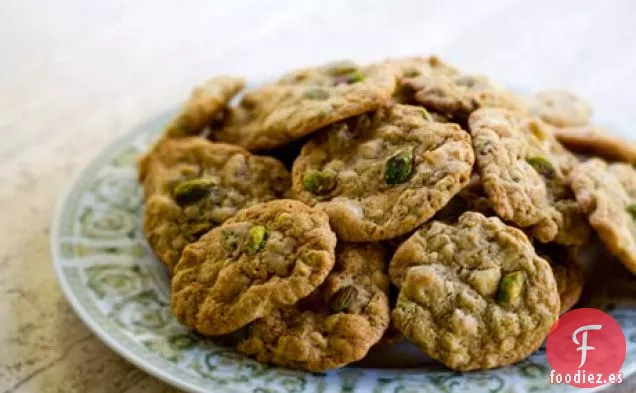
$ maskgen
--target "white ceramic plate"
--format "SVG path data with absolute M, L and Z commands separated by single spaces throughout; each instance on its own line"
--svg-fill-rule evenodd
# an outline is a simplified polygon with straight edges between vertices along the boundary
M 239 392 L 272 393 L 349 392 L 400 393 L 417 392 L 557 392 L 577 390 L 566 385 L 549 385 L 548 380 L 549 367 L 543 350 L 511 367 L 484 372 L 455 373 L 430 363 L 413 368 L 389 369 L 369 368 L 375 361 L 322 374 L 314 374 L 266 366 L 213 343 L 208 339 L 192 334 L 176 322 L 169 309 L 169 281 L 165 271 L 152 254 L 140 230 L 142 207 L 141 190 L 136 180 L 135 160 L 149 145 L 171 114 L 167 114 L 139 127 L 113 143 L 82 172 L 61 202 L 52 227 L 51 240 L 53 261 L 61 287 L 78 315 L 94 333 L 115 351 L 142 369 L 172 385 L 191 392 Z M 636 370 L 636 307 L 618 305 L 609 312 L 622 325 L 627 341 L 627 358 L 621 372 L 628 375 Z M 402 367 L 418 358 L 409 347 L 398 347 L 375 356 Z

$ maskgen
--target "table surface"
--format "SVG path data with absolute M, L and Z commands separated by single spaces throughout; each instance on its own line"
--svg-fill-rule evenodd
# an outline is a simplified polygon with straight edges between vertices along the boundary
M 137 124 L 175 106 L 187 96 L 191 86 L 216 73 L 237 73 L 257 81 L 292 67 L 341 58 L 371 60 L 396 55 L 435 53 L 464 69 L 488 74 L 503 84 L 531 90 L 559 87 L 572 89 L 593 103 L 597 116 L 620 126 L 617 132 L 629 135 L 636 120 L 636 85 L 636 1 L 537 0 L 533 1 L 457 1 L 453 2 L 399 1 L 352 1 L 246 1 L 216 2 L 188 0 L 177 2 L 150 0 L 69 0 L 62 2 L 38 0 L 3 0 L 0 9 L 0 237 L 0 393 L 47 392 L 171 392 L 175 390 L 140 371 L 106 348 L 74 315 L 54 279 L 49 251 L 49 228 L 54 209 L 72 175 L 89 162 L 105 145 Z M 636 391 L 636 377 L 611 389 L 612 393 Z

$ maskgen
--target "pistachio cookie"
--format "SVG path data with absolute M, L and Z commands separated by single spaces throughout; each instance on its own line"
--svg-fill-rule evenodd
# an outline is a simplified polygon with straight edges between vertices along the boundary
M 412 57 L 388 58 L 383 62 L 393 68 L 397 78 L 397 85 L 396 90 L 393 96 L 394 103 L 409 104 L 417 104 L 414 97 L 415 91 L 407 85 L 408 81 L 415 77 L 422 75 L 436 76 L 440 75 L 450 77 L 459 75 L 459 71 L 453 67 L 444 62 L 436 56 L 431 56 L 425 57 L 416 56 Z M 432 111 L 431 112 L 433 116 L 447 119 L 445 115 Z
M 598 126 L 582 126 L 578 127 L 555 128 L 555 135 L 558 141 L 565 147 L 571 151 L 585 155 L 604 158 L 611 161 L 619 161 L 636 164 L 636 144 L 612 134 L 610 131 Z
M 144 214 L 144 231 L 151 247 L 159 258 L 171 269 L 175 266 L 183 249 L 189 243 L 195 241 L 208 230 L 222 223 L 243 208 L 257 203 L 285 197 L 290 185 L 290 176 L 282 164 L 274 158 L 253 155 L 238 146 L 214 143 L 198 137 L 163 139 L 139 162 L 139 179 L 143 183 L 146 200 Z
M 241 211 L 221 226 L 213 229 L 196 242 L 188 245 L 175 269 L 172 284 L 172 310 L 181 323 L 205 335 L 218 335 L 225 334 L 240 328 L 256 319 L 270 314 L 280 307 L 294 304 L 300 299 L 308 295 L 323 282 L 334 265 L 336 238 L 329 226 L 328 217 L 322 212 L 297 201 L 282 199 L 252 206 Z
M 403 97 L 412 96 L 415 102 L 433 111 L 444 114 L 459 120 L 466 119 L 470 113 L 479 108 L 486 107 L 505 108 L 523 113 L 528 112 L 525 103 L 514 94 L 502 88 L 494 85 L 486 76 L 466 74 L 443 62 L 435 56 L 425 58 L 414 57 L 416 58 L 394 59 L 389 61 L 398 71 L 400 88 Z
M 432 122 L 423 108 L 405 105 L 397 105 L 329 126 L 305 145 L 293 166 L 293 195 L 299 200 L 322 209 L 329 215 L 331 224 L 340 238 L 347 241 L 374 241 L 392 238 L 411 231 L 431 217 L 449 201 L 469 180 L 474 158 L 469 135 L 456 124 Z
M 591 117 L 592 110 L 589 104 L 569 91 L 556 89 L 558 90 L 551 90 L 538 93 L 531 99 L 531 112 L 535 115 L 539 117 L 544 121 L 557 127 L 578 126 L 588 124 Z
M 426 224 L 400 247 L 391 261 L 389 273 L 392 281 L 401 288 L 396 308 L 392 312 L 393 321 L 406 337 L 418 345 L 430 356 L 452 369 L 464 371 L 497 367 L 514 363 L 528 356 L 539 347 L 558 317 L 559 297 L 552 270 L 545 260 L 537 256 L 528 238 L 520 230 L 506 225 L 495 217 L 487 218 L 479 213 L 467 212 L 453 225 L 435 221 Z
M 164 132 L 164 136 L 169 137 L 194 136 L 200 133 L 223 113 L 232 98 L 243 89 L 245 82 L 243 78 L 222 75 L 208 80 L 204 84 L 193 89 L 191 96 L 185 104 L 178 115 L 169 123 Z
M 589 221 L 609 251 L 619 259 L 632 273 L 636 273 L 636 171 L 631 165 L 622 163 L 609 164 L 599 159 L 592 159 L 576 167 L 571 176 L 571 183 L 577 199 L 583 209 L 588 215 Z
M 284 76 L 278 82 L 247 92 L 238 107 L 230 109 L 226 126 L 213 132 L 212 137 L 217 140 L 241 145 L 252 151 L 257 150 L 271 149 L 300 138 L 330 124 L 377 108 L 388 103 L 395 89 L 395 73 L 389 66 L 380 64 L 363 67 L 347 62 L 342 62 L 314 68 L 299 70 Z
M 238 344 L 238 351 L 253 357 L 262 362 L 317 372 L 343 366 L 363 358 L 372 346 L 380 340 L 389 324 L 388 279 L 384 271 L 386 263 L 385 254 L 379 246 L 372 244 L 353 244 L 339 243 L 336 252 L 336 262 L 334 268 L 322 285 L 308 297 L 291 306 L 277 309 L 251 324 L 246 339 Z
M 492 108 L 485 108 L 476 111 L 469 117 L 469 124 L 472 135 L 478 169 L 481 177 L 484 190 L 488 197 L 494 210 L 501 218 L 522 228 L 528 228 L 533 236 L 543 242 L 555 241 L 561 244 L 570 245 L 581 245 L 588 239 L 589 229 L 585 217 L 576 201 L 568 183 L 568 176 L 573 167 L 578 164 L 576 157 L 566 150 L 556 141 L 549 126 L 539 119 L 502 109 Z
M 552 244 L 546 245 L 537 245 L 536 249 L 538 254 L 550 263 L 555 279 L 560 299 L 560 313 L 561 315 L 570 310 L 579 300 L 583 291 L 584 279 L 580 251 L 578 247 L 570 247 Z

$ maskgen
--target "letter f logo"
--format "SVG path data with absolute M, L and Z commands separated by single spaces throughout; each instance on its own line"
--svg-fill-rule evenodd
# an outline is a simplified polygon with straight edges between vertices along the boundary
M 581 351 L 581 362 L 578 368 L 581 368 L 585 364 L 586 360 L 586 354 L 588 350 L 595 350 L 595 348 L 587 345 L 587 338 L 589 330 L 601 330 L 602 325 L 584 325 L 575 330 L 572 335 L 572 339 L 574 343 L 581 346 L 576 349 L 577 351 Z M 582 343 L 578 342 L 577 335 L 582 331 Z

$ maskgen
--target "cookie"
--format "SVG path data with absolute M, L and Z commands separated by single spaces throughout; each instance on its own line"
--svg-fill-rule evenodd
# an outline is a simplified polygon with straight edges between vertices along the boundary
M 580 154 L 603 158 L 612 161 L 619 161 L 636 164 L 636 145 L 630 141 L 625 140 L 598 126 L 582 126 L 578 127 L 573 127 L 555 128 L 555 134 L 556 138 L 563 146 L 572 151 Z
M 496 217 L 487 218 L 479 213 L 467 212 L 460 217 L 457 224 L 451 225 L 435 221 L 426 224 L 399 248 L 391 261 L 389 273 L 392 281 L 401 287 L 397 305 L 392 314 L 392 320 L 407 338 L 419 346 L 430 356 L 452 369 L 462 371 L 493 368 L 514 363 L 528 356 L 539 347 L 557 318 L 560 306 L 558 292 L 551 268 L 545 260 L 537 256 L 529 240 L 520 230 L 506 225 Z
M 578 126 L 588 124 L 592 114 L 592 110 L 589 104 L 569 91 L 557 89 L 538 93 L 530 99 L 531 103 L 530 105 L 532 114 L 539 117 L 544 121 L 557 127 Z
M 590 223 L 609 251 L 619 259 L 632 273 L 636 273 L 636 171 L 631 165 L 622 163 L 609 164 L 599 159 L 591 159 L 575 168 L 570 177 L 572 186 L 578 202 L 587 214 Z
M 499 217 L 522 228 L 527 228 L 533 236 L 542 242 L 556 241 L 561 244 L 570 245 L 584 244 L 589 235 L 589 229 L 585 217 L 576 201 L 568 183 L 568 174 L 578 162 L 576 157 L 562 147 L 556 140 L 551 132 L 552 128 L 539 119 L 502 109 L 494 108 L 484 108 L 476 111 L 468 118 L 477 164 L 483 187 L 493 209 Z
M 394 68 L 399 82 L 401 82 L 406 78 L 413 78 L 422 75 L 443 75 L 454 76 L 460 74 L 459 70 L 443 61 L 436 55 L 432 55 L 430 56 L 416 56 L 392 58 L 388 58 L 383 62 Z
M 293 194 L 295 198 L 322 209 L 329 215 L 331 224 L 341 240 L 349 241 L 373 241 L 391 238 L 409 232 L 430 218 L 450 200 L 469 180 L 474 158 L 469 135 L 456 124 L 431 121 L 424 110 L 414 106 L 397 105 L 330 126 L 305 145 L 293 166 Z
M 402 96 L 412 96 L 414 101 L 433 111 L 446 114 L 456 119 L 466 119 L 470 113 L 479 108 L 486 107 L 505 108 L 523 113 L 528 112 L 525 103 L 513 93 L 495 85 L 485 76 L 466 74 L 443 62 L 438 58 L 433 56 L 428 58 L 415 58 L 395 59 L 389 62 L 400 71 L 399 85 L 403 91 Z
M 387 297 L 389 282 L 384 270 L 386 262 L 384 252 L 379 246 L 371 244 L 353 244 L 339 243 L 336 253 L 336 263 L 333 270 L 322 285 L 308 297 L 291 306 L 277 309 L 251 324 L 247 339 L 239 343 L 237 347 L 238 351 L 253 357 L 262 362 L 314 372 L 318 372 L 343 366 L 363 358 L 372 346 L 381 339 L 389 323 L 389 305 Z
M 188 245 L 174 271 L 172 282 L 172 311 L 180 322 L 204 335 L 221 335 L 236 330 L 257 319 L 270 315 L 278 308 L 294 304 L 300 299 L 308 295 L 322 283 L 334 266 L 336 237 L 329 227 L 328 218 L 322 211 L 307 206 L 297 201 L 283 199 L 260 204 L 244 209 L 220 226 L 211 230 L 197 241 Z
M 194 136 L 201 133 L 205 128 L 213 123 L 224 111 L 232 98 L 242 90 L 245 84 L 244 78 L 223 75 L 208 80 L 204 84 L 193 89 L 191 96 L 184 105 L 180 112 L 168 125 L 164 131 L 164 137 L 171 137 Z
M 299 70 L 284 76 L 278 82 L 247 92 L 241 101 L 239 106 L 231 109 L 225 126 L 213 132 L 212 137 L 217 140 L 241 145 L 252 151 L 272 149 L 302 137 L 330 124 L 377 108 L 388 103 L 395 89 L 395 73 L 390 67 L 380 64 L 362 67 L 354 64 L 341 62 L 314 68 Z
M 414 91 L 406 86 L 406 82 L 412 78 L 422 75 L 426 75 L 433 76 L 440 75 L 452 77 L 460 74 L 459 70 L 448 64 L 442 61 L 439 57 L 433 55 L 425 57 L 421 56 L 387 58 L 383 63 L 392 67 L 397 77 L 397 88 L 393 98 L 397 98 L 399 103 L 405 103 L 412 104 L 414 100 Z
M 238 146 L 214 143 L 198 137 L 163 139 L 139 162 L 139 179 L 143 183 L 146 200 L 144 214 L 144 231 L 150 245 L 160 260 L 172 269 L 177 262 L 184 247 L 197 239 L 211 228 L 219 225 L 243 208 L 257 203 L 285 197 L 290 185 L 290 175 L 280 162 L 273 158 L 253 155 Z
M 579 300 L 583 291 L 584 279 L 580 251 L 577 247 L 568 247 L 555 244 L 549 244 L 547 245 L 536 245 L 537 254 L 549 262 L 554 275 L 560 300 L 560 309 L 559 314 L 561 315 L 570 310 Z

